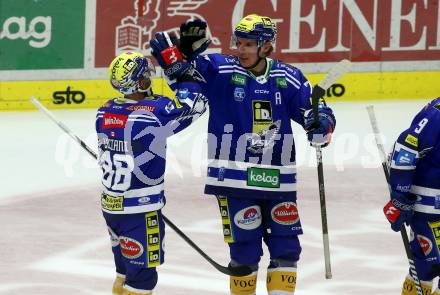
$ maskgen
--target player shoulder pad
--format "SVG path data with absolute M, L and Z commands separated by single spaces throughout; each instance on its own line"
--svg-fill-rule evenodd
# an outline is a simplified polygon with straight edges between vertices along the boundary
M 285 71 L 291 75 L 296 76 L 294 77 L 303 76 L 302 72 L 296 67 L 292 65 L 288 64 L 285 63 L 278 60 L 274 60 L 273 63 L 272 69 L 275 70 L 281 70 Z
M 157 106 L 157 100 L 161 97 L 159 96 L 153 96 L 155 97 L 151 97 L 151 99 L 147 99 L 140 101 L 137 103 L 124 106 L 124 109 L 129 112 L 151 113 L 155 113 Z
M 239 65 L 239 62 L 237 57 L 230 55 L 226 55 L 214 53 L 215 54 L 209 54 L 205 56 L 205 57 L 211 61 L 211 63 L 215 64 L 217 67 L 225 65 Z
M 422 115 L 430 119 L 430 120 L 439 121 L 440 121 L 440 98 L 436 98 L 430 102 L 420 111 L 419 116 Z
M 110 100 L 109 100 L 103 104 L 100 108 L 101 109 L 111 108 L 111 107 L 113 104 L 113 99 L 112 99 Z
M 295 90 L 300 89 L 301 85 L 303 85 L 307 80 L 299 69 L 295 67 L 273 59 L 271 71 L 271 76 L 274 75 L 277 79 L 277 85 L 282 88 L 286 88 Z
M 440 97 L 438 98 L 437 98 L 430 102 L 428 105 L 432 106 L 436 111 L 440 112 Z
M 126 99 L 122 98 L 115 98 L 108 101 L 101 106 L 99 110 L 102 111 L 111 112 L 122 113 L 126 112 L 125 110 L 125 106 L 127 103 Z

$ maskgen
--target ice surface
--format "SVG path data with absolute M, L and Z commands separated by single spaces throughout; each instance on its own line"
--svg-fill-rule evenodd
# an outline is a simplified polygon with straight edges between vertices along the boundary
M 99 171 L 94 160 L 40 112 L 11 113 L 0 115 L 0 134 L 2 139 L 1 158 L 0 222 L 2 233 L 0 240 L 0 294 L 109 294 L 114 274 L 112 256 L 105 226 L 99 207 Z M 298 154 L 298 202 L 304 233 L 301 237 L 303 252 L 298 268 L 297 295 L 354 294 L 399 294 L 407 263 L 399 234 L 392 232 L 382 213 L 382 207 L 388 197 L 384 178 L 365 108 L 367 104 L 374 104 L 387 151 L 401 131 L 409 126 L 410 120 L 427 101 L 408 101 L 349 103 L 332 103 L 338 122 L 332 145 L 323 150 L 333 279 L 325 280 L 318 192 L 314 150 L 308 146 L 304 132 L 295 125 Z M 228 264 L 228 248 L 222 241 L 220 220 L 215 200 L 202 194 L 206 167 L 206 115 L 188 129 L 168 141 L 166 187 L 167 203 L 164 213 L 186 233 L 205 251 L 223 265 Z M 215 270 L 171 230 L 166 231 L 166 263 L 159 267 L 159 283 L 154 294 L 228 294 L 228 278 Z M 55 115 L 95 149 L 94 118 L 96 113 L 92 110 L 54 111 Z M 265 271 L 269 258 L 265 255 L 261 261 L 257 294 L 265 294 Z

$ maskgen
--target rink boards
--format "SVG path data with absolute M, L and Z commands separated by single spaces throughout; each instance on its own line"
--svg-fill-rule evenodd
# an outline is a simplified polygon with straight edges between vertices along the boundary
M 108 99 L 119 96 L 118 92 L 112 89 L 107 80 L 53 80 L 49 81 L 0 81 L 0 111 L 10 111 L 35 110 L 29 99 L 33 96 L 37 98 L 48 108 L 55 109 L 97 108 Z M 340 101 L 359 101 L 383 99 L 431 99 L 439 96 L 440 92 L 440 72 L 380 72 L 370 73 L 359 72 L 347 74 L 327 91 L 326 99 L 330 101 L 334 99 Z M 173 94 L 162 78 L 156 78 L 153 82 L 153 89 L 155 93 L 169 95 Z M 314 85 L 325 76 L 325 74 L 305 74 Z

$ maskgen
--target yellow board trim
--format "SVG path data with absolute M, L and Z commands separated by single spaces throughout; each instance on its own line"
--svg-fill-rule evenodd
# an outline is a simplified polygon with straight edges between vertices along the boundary
M 440 83 L 438 83 L 440 76 L 440 72 L 372 72 L 370 73 L 349 73 L 343 76 L 337 83 L 343 85 L 345 89 L 345 93 L 340 97 L 331 96 L 326 98 L 327 101 L 358 101 L 388 99 L 420 99 L 431 100 L 439 96 L 440 90 Z M 309 81 L 314 85 L 324 78 L 326 74 L 305 74 Z
M 36 110 L 29 100 L 33 95 L 49 109 L 64 109 L 97 108 L 111 98 L 120 97 L 119 93 L 112 88 L 107 80 L 56 80 L 52 81 L 0 81 L 0 111 Z M 361 73 L 349 73 L 345 75 L 337 82 L 338 86 L 328 91 L 331 96 L 326 98 L 327 101 L 358 101 L 388 99 L 419 99 L 430 100 L 439 96 L 440 90 L 440 71 L 438 72 L 383 72 Z M 65 92 L 69 86 L 71 91 L 82 91 L 86 96 L 85 100 L 80 104 L 72 103 L 54 104 L 54 93 L 58 91 Z M 153 78 L 153 91 L 158 94 L 162 94 L 174 98 L 174 94 L 162 78 Z M 305 74 L 310 81 L 314 85 L 324 78 L 326 74 Z M 336 95 L 342 92 L 341 84 L 344 89 L 344 95 L 337 97 Z
M 35 106 L 29 101 L 32 96 L 36 97 L 43 105 L 49 109 L 71 109 L 98 108 L 104 103 L 110 99 L 123 96 L 112 88 L 107 80 L 55 80 L 53 81 L 0 81 L 0 111 L 21 111 L 36 110 Z M 162 78 L 153 78 L 153 92 L 157 94 L 163 94 L 174 99 L 174 93 Z M 59 104 L 55 104 L 55 95 L 65 98 L 67 94 L 55 93 L 56 92 L 66 92 L 68 86 L 71 93 L 69 94 L 70 105 L 66 102 Z M 83 102 L 79 103 L 75 103 L 72 98 L 72 92 L 76 92 L 76 98 L 78 102 L 81 98 L 80 91 L 85 94 L 85 98 Z

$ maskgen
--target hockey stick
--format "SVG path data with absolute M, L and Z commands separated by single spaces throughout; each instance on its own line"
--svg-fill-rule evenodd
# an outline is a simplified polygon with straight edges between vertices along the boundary
M 374 106 L 371 105 L 366 107 L 368 112 L 370 121 L 375 138 L 376 144 L 381 157 L 382 157 L 382 166 L 386 179 L 388 185 L 390 185 L 390 177 L 388 167 L 386 161 L 386 153 L 382 142 L 380 136 L 380 132 L 378 126 L 377 121 L 374 110 Z M 423 295 L 423 291 L 417 272 L 413 258 L 410 248 L 408 237 L 406 229 L 403 224 L 400 231 L 404 246 L 407 257 L 410 267 L 410 274 L 415 283 L 418 295 Z M 389 187 L 389 188 L 391 192 L 391 187 Z
M 325 264 L 325 275 L 326 279 L 331 279 L 332 277 L 330 257 L 330 253 L 327 218 L 326 208 L 325 193 L 324 178 L 322 156 L 322 152 L 321 147 L 315 147 L 316 151 L 318 178 L 320 201 L 321 216 L 323 237 L 323 241 Z M 314 113 L 314 126 L 319 127 L 319 116 L 318 107 L 319 101 L 325 94 L 326 90 L 340 78 L 344 74 L 350 70 L 351 66 L 351 62 L 344 59 L 334 66 L 323 80 L 322 80 L 314 87 L 311 95 L 312 101 L 312 106 Z
M 235 266 L 228 265 L 227 267 L 221 265 L 216 262 L 202 250 L 184 233 L 173 223 L 164 215 L 162 214 L 165 223 L 169 226 L 184 240 L 206 260 L 215 268 L 222 273 L 231 276 L 237 276 L 239 277 L 248 275 L 253 272 L 251 268 L 245 265 Z M 32 97 L 31 101 L 38 109 L 44 113 L 56 124 L 65 132 L 70 136 L 95 159 L 98 160 L 97 154 L 82 140 L 77 136 L 65 125 L 61 121 L 57 120 L 53 114 L 39 102 L 36 98 Z

